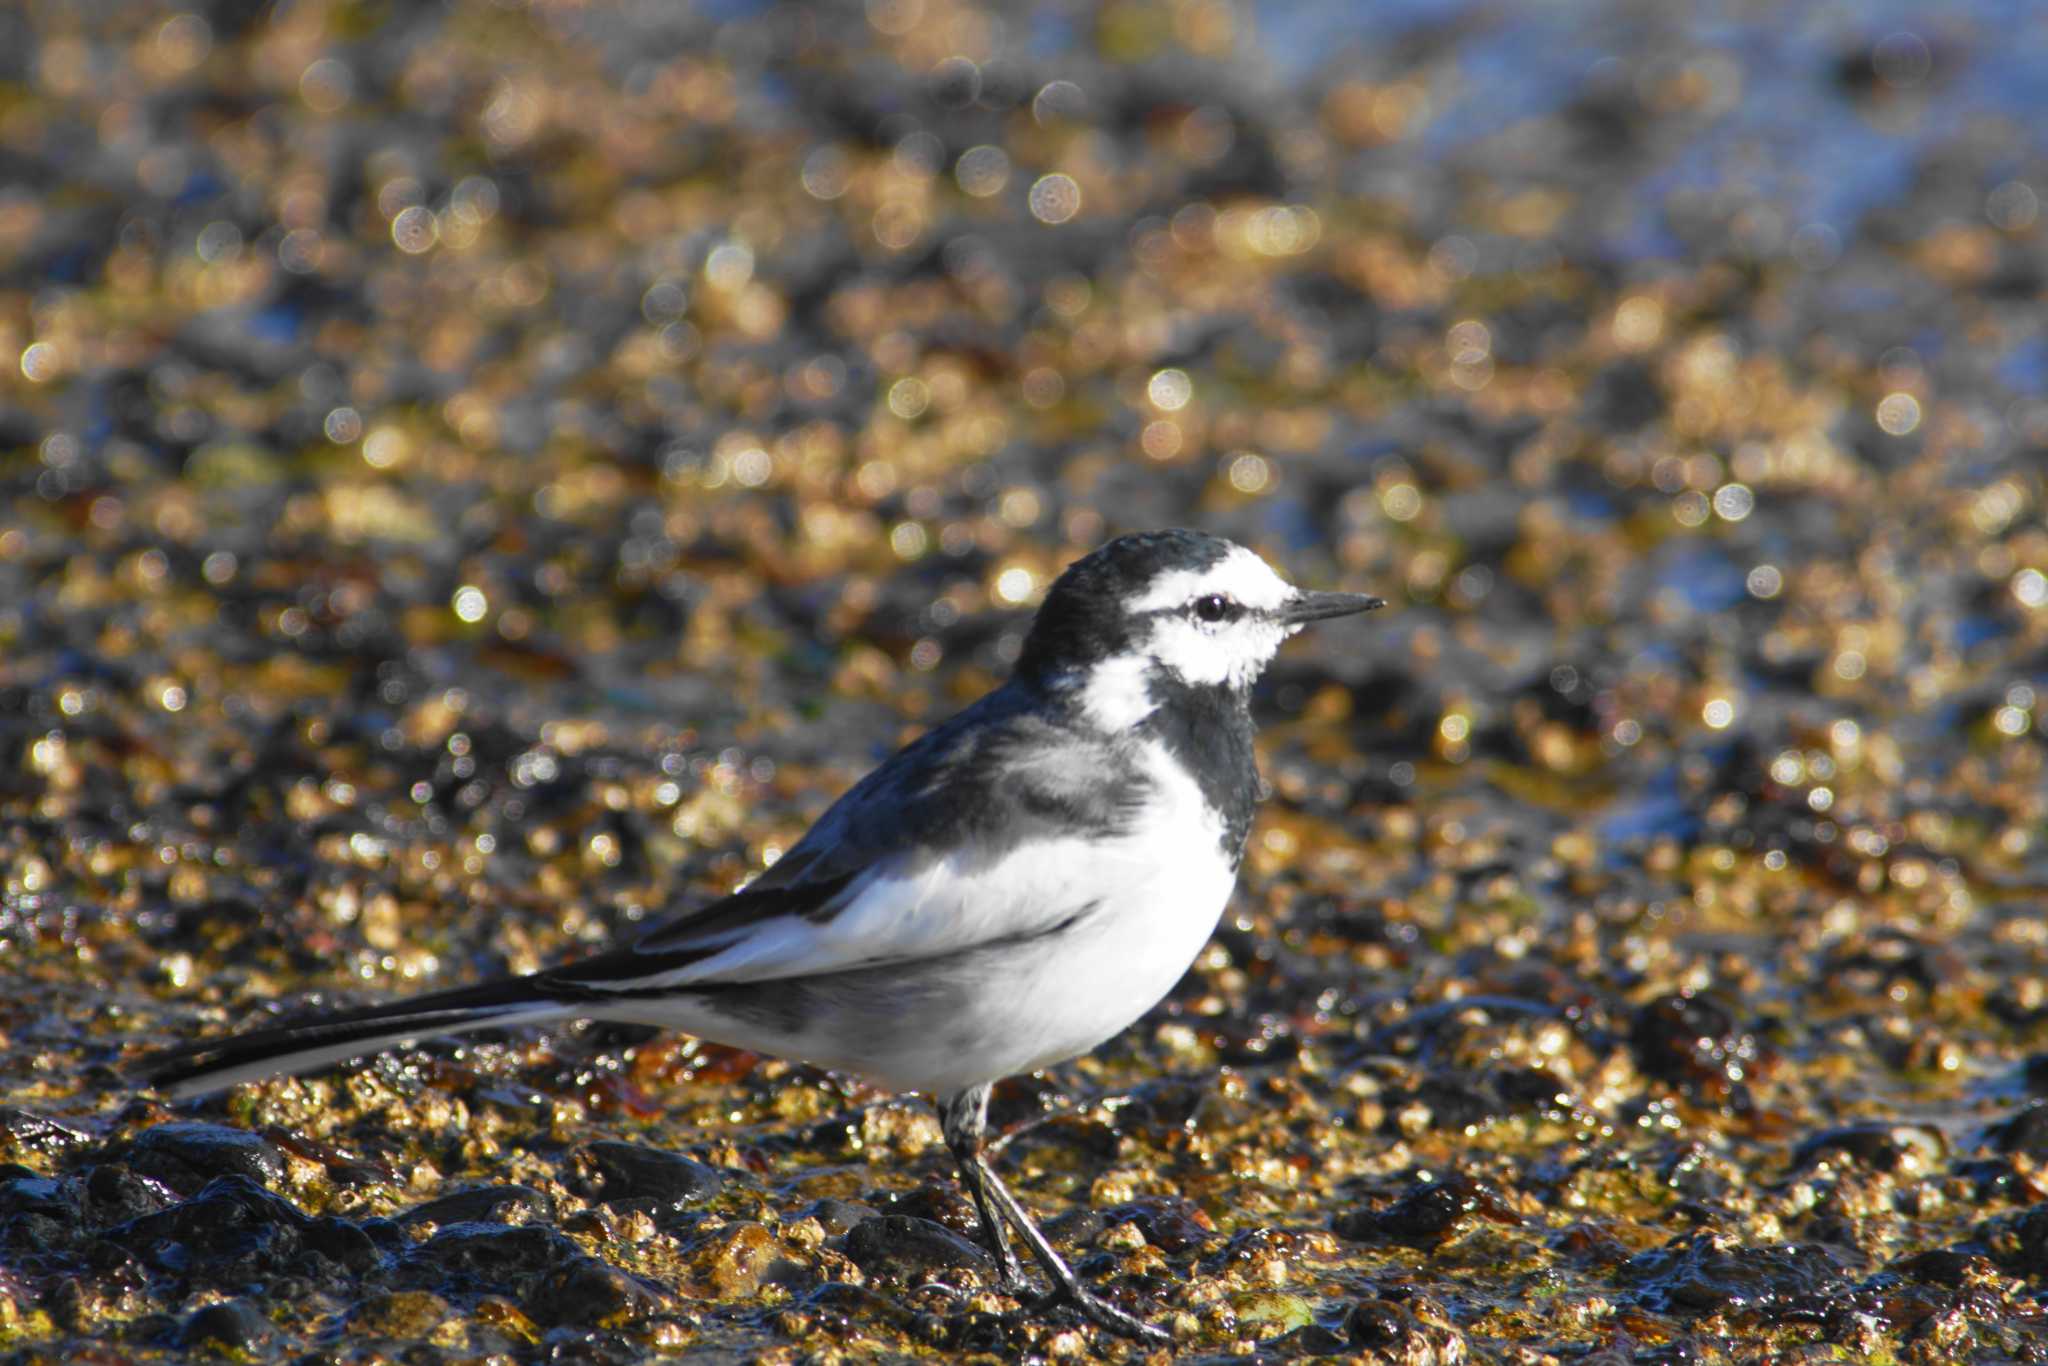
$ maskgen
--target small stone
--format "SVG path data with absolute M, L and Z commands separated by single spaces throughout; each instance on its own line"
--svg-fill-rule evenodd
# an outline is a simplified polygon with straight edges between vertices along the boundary
M 586 1144 L 575 1156 L 577 1193 L 614 1208 L 638 1208 L 651 1212 L 676 1212 L 712 1199 L 723 1190 L 724 1180 L 718 1171 L 683 1155 L 655 1148 L 615 1141 L 603 1141 Z
M 0 1153 L 10 1157 L 36 1155 L 56 1156 L 91 1146 L 95 1141 L 91 1133 L 34 1112 L 10 1106 L 0 1106 Z
M 924 1279 L 942 1271 L 969 1270 L 985 1272 L 991 1269 L 991 1259 L 979 1246 L 939 1224 L 910 1216 L 884 1215 L 863 1221 L 846 1236 L 846 1254 L 868 1274 L 908 1280 Z
M 1420 1183 L 1387 1209 L 1352 1211 L 1338 1215 L 1332 1222 L 1333 1230 L 1342 1237 L 1371 1241 L 1382 1240 L 1417 1247 L 1431 1247 L 1451 1239 L 1471 1216 L 1478 1215 L 1503 1224 L 1516 1224 L 1517 1218 L 1488 1186 L 1456 1173 L 1442 1180 Z
M 611 1328 L 662 1309 L 665 1297 L 633 1276 L 596 1258 L 584 1257 L 548 1274 L 526 1304 L 527 1310 L 537 1324 Z
M 1344 1322 L 1346 1336 L 1355 1348 L 1380 1349 L 1390 1359 L 1395 1358 L 1395 1350 L 1421 1336 L 1420 1326 L 1408 1309 L 1400 1304 L 1384 1299 L 1360 1300 L 1347 1311 Z
M 290 1202 L 242 1176 L 214 1180 L 193 1198 L 156 1213 L 145 1215 L 107 1230 L 101 1239 L 118 1248 L 133 1251 L 155 1269 L 183 1274 L 203 1267 L 219 1275 L 264 1273 L 284 1269 L 302 1252 L 302 1235 L 314 1222 Z
M 258 1134 L 228 1126 L 191 1122 L 156 1125 L 138 1134 L 122 1151 L 125 1164 L 144 1175 L 155 1177 L 181 1192 L 195 1191 L 213 1178 L 228 1176 L 241 1176 L 266 1185 L 281 1181 L 287 1168 L 283 1153 Z
M 25 1213 L 31 1213 L 63 1218 L 76 1218 L 76 1195 L 65 1182 L 52 1178 L 31 1176 L 0 1182 L 0 1217 Z
M 375 1296 L 365 1301 L 351 1319 L 351 1332 L 397 1339 L 428 1338 L 439 1325 L 453 1318 L 454 1312 L 444 1299 L 426 1290 L 399 1290 Z
M 748 1298 L 755 1294 L 773 1266 L 782 1259 L 781 1250 L 774 1236 L 761 1224 L 748 1222 L 729 1226 L 713 1234 L 698 1259 L 699 1272 L 712 1286 L 720 1299 Z
M 843 1236 L 864 1220 L 876 1217 L 877 1211 L 871 1206 L 830 1197 L 826 1197 L 816 1201 L 803 1212 L 806 1216 L 817 1219 L 829 1236 Z
M 802 1300 L 803 1307 L 837 1332 L 870 1331 L 877 1327 L 899 1332 L 906 1331 L 915 1319 L 915 1314 L 901 1303 L 870 1288 L 835 1279 L 822 1285 Z
M 1240 1324 L 1275 1328 L 1276 1334 L 1294 1331 L 1314 1321 L 1314 1307 L 1301 1296 L 1283 1292 L 1271 1291 L 1242 1294 L 1233 1299 L 1232 1306 Z
M 1986 1146 L 2002 1153 L 2024 1153 L 2032 1157 L 2048 1157 L 2048 1101 L 2034 1100 L 2021 1107 L 2008 1117 L 1988 1127 L 1984 1135 Z
M 419 1205 L 397 1216 L 398 1224 L 409 1227 L 421 1223 L 441 1225 L 476 1222 L 508 1223 L 533 1219 L 545 1221 L 555 1218 L 555 1203 L 546 1193 L 524 1185 L 500 1185 L 475 1188 L 456 1192 Z
M 445 1226 L 427 1241 L 408 1250 L 400 1261 L 403 1277 L 416 1284 L 441 1289 L 517 1295 L 515 1289 L 586 1255 L 563 1234 L 541 1226 L 511 1226 L 473 1223 Z
M 276 1326 L 248 1299 L 235 1298 L 208 1305 L 189 1315 L 180 1327 L 179 1343 L 188 1349 L 239 1354 L 253 1354 L 276 1334 Z

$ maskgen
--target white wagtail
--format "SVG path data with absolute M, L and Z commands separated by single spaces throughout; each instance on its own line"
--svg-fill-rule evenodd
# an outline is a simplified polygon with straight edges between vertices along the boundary
M 1032 1293 L 1003 1223 L 1012 1222 L 1053 1285 L 1046 1302 L 1068 1301 L 1098 1325 L 1152 1342 L 1165 1336 L 1086 1289 L 990 1167 L 982 1151 L 991 1083 L 1084 1054 L 1132 1023 L 1175 985 L 1211 934 L 1230 894 L 1259 792 L 1248 693 L 1283 641 L 1307 623 L 1383 606 L 1377 597 L 1295 590 L 1253 552 L 1210 534 L 1176 530 L 1119 537 L 1071 565 L 1049 589 L 1009 681 L 897 753 L 844 794 L 781 859 L 738 893 L 652 930 L 630 946 L 561 967 L 192 1045 L 148 1060 L 145 1077 L 177 1097 L 336 1062 L 430 1036 L 575 1018 L 654 1025 L 855 1074 L 932 1096 L 1007 1292 Z

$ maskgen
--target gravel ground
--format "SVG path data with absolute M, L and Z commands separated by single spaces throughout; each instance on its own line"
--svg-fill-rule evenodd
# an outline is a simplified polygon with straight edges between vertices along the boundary
M 1117 530 L 1193 523 L 1257 545 L 1299 582 L 1385 594 L 1393 610 L 1291 646 L 1256 696 L 1272 790 L 1223 930 L 1166 1003 L 1093 1057 L 998 1089 L 1004 1171 L 1092 1284 L 1176 1334 L 1174 1355 L 1457 1363 L 2048 1360 L 2048 823 L 2048 353 L 2044 15 L 2020 5 L 1494 7 L 1433 0 L 1353 8 L 1156 0 L 1022 10 L 927 0 L 834 4 L 28 4 L 0 12 L 0 954 L 0 1348 L 6 1361 L 584 1362 L 1143 1355 L 998 1294 L 929 1111 L 846 1078 L 678 1037 L 607 1027 L 448 1041 L 182 1106 L 132 1088 L 123 1070 L 156 1043 L 562 960 L 765 867 L 868 764 L 1002 675 L 1049 575 Z

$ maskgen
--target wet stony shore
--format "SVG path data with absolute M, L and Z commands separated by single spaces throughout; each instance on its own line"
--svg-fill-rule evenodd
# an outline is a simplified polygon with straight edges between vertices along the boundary
M 2048 518 L 2048 147 L 2024 71 L 2048 35 L 1989 0 L 1926 15 L 1888 4 L 1782 22 L 1732 6 L 1589 6 L 1581 20 L 1416 0 L 1361 28 L 1294 6 L 1163 0 L 1018 11 L 929 0 L 833 4 L 58 5 L 0 14 L 0 1349 L 0 1361 L 555 1362 L 1144 1358 L 1144 1350 L 1000 1295 L 929 1109 L 848 1078 L 654 1031 L 590 1027 L 474 1036 L 176 1105 L 128 1079 L 151 1046 L 575 957 L 757 874 L 874 760 L 1002 677 L 1049 576 L 1115 531 L 1195 524 L 1257 546 L 1299 583 L 1383 594 L 1391 610 L 1289 648 L 1255 695 L 1269 795 L 1224 927 L 1165 1004 L 1092 1057 L 997 1088 L 1002 1171 L 1090 1283 L 1175 1335 L 1170 1357 L 1453 1362 L 2020 1361 L 2048 1359 Z

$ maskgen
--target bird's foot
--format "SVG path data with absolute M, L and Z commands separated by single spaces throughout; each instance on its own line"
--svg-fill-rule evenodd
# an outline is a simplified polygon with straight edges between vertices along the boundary
M 1114 1306 L 1077 1284 L 1062 1284 L 1028 1305 L 1028 1311 L 1035 1315 L 1060 1307 L 1070 1307 L 1099 1328 L 1150 1346 L 1170 1346 L 1173 1341 L 1171 1334 Z
M 999 1270 L 997 1288 L 1001 1293 L 1017 1300 L 1021 1303 L 1028 1306 L 1044 1296 L 1013 1255 Z

